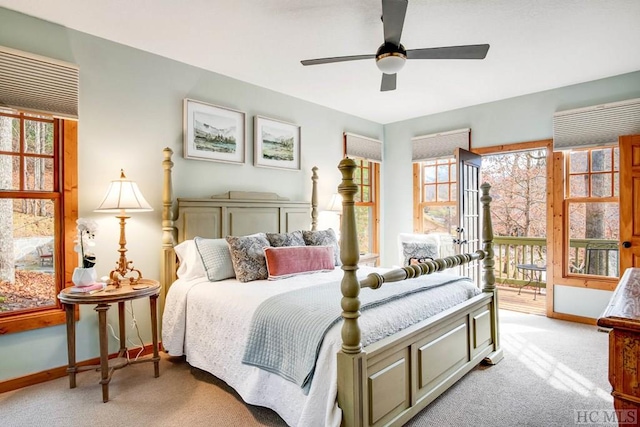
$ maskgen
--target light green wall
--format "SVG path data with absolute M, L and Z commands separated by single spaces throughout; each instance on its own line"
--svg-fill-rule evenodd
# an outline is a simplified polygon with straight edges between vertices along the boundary
M 326 206 L 340 179 L 336 166 L 342 154 L 341 134 L 346 131 L 384 140 L 384 160 L 382 172 L 382 263 L 389 266 L 397 262 L 396 235 L 412 230 L 412 178 L 410 137 L 465 127 L 471 127 L 473 145 L 477 147 L 550 138 L 552 133 L 552 116 L 555 111 L 640 97 L 640 72 L 413 119 L 384 126 L 229 78 L 0 8 L 0 45 L 75 63 L 80 67 L 79 171 L 80 216 L 96 219 L 101 227 L 96 242 L 100 274 L 107 274 L 117 259 L 118 226 L 115 217 L 91 212 L 99 202 L 109 181 L 117 178 L 120 167 L 136 181 L 155 211 L 136 215 L 127 222 L 128 255 L 147 278 L 159 276 L 162 167 L 162 148 L 168 146 L 174 150 L 174 189 L 182 196 L 199 196 L 223 192 L 230 189 L 275 191 L 292 199 L 308 200 L 310 195 L 309 169 L 314 165 L 320 168 L 320 207 Z M 182 159 L 182 100 L 187 97 L 244 111 L 247 115 L 247 162 L 243 166 Z M 66 365 L 66 337 L 63 325 L 0 337 L 0 381 Z M 296 172 L 253 167 L 252 140 L 254 115 L 264 115 L 302 125 L 302 171 Z M 97 319 L 90 307 L 83 307 L 78 325 L 78 361 L 98 356 Z M 150 342 L 148 310 L 145 300 L 133 304 L 145 343 Z M 110 351 L 117 350 L 117 342 L 111 338 Z M 108 320 L 116 326 L 114 309 Z
M 78 64 L 80 68 L 79 143 L 79 216 L 97 219 L 100 227 L 96 240 L 99 274 L 104 276 L 113 268 L 118 257 L 118 222 L 112 215 L 93 213 L 111 180 L 116 178 L 123 167 L 128 177 L 136 181 L 155 212 L 136 214 L 127 222 L 127 255 L 147 278 L 159 277 L 161 239 L 162 149 L 168 146 L 174 150 L 174 189 L 179 195 L 200 197 L 232 190 L 274 191 L 293 200 L 309 200 L 311 189 L 311 166 L 319 167 L 319 207 L 327 205 L 339 182 L 340 176 L 337 165 L 342 156 L 342 132 L 346 131 L 381 139 L 384 126 L 194 67 L 0 8 L 0 45 Z M 183 98 L 190 98 L 243 111 L 247 119 L 247 162 L 241 165 L 182 159 Z M 0 336 L 0 381 L 66 365 L 66 334 L 63 325 L 32 331 Z M 253 167 L 253 118 L 256 114 L 301 124 L 301 172 Z M 82 307 L 77 337 L 79 361 L 98 356 L 97 317 L 91 307 Z M 147 300 L 132 303 L 145 343 L 151 342 Z M 115 328 L 117 324 L 116 308 L 111 308 L 109 321 Z M 116 351 L 119 344 L 111 337 L 110 351 Z
M 402 232 L 413 232 L 412 202 L 412 194 L 411 137 L 470 127 L 472 147 L 482 147 L 552 138 L 552 120 L 554 112 L 635 98 L 640 98 L 640 71 L 632 73 L 532 94 L 385 125 L 384 132 L 384 144 L 382 198 L 384 202 L 382 209 L 382 221 L 383 233 L 382 265 L 397 263 L 398 255 L 396 236 Z M 578 314 L 586 311 L 579 300 L 561 301 L 556 305 L 569 314 Z M 592 293 L 584 292 L 584 301 L 591 314 L 598 312 L 597 306 L 604 309 L 604 305 L 593 304 Z M 565 293 L 556 295 L 556 299 L 564 297 L 570 298 L 573 294 Z M 400 187 L 407 191 L 397 191 Z M 393 221 L 384 220 L 393 217 Z M 598 301 L 603 301 L 599 294 Z

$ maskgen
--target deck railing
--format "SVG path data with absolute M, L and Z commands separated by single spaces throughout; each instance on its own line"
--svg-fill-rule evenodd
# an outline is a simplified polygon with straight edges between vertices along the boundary
M 496 282 L 502 284 L 523 285 L 529 281 L 529 272 L 517 268 L 517 264 L 534 264 L 542 266 L 547 264 L 546 237 L 512 237 L 498 236 L 494 237 L 495 265 Z M 569 252 L 570 272 L 581 274 L 599 274 L 616 277 L 618 273 L 617 241 L 613 240 L 593 239 L 571 239 Z M 597 258 L 601 265 L 597 270 L 589 269 L 587 251 L 588 247 L 597 252 Z M 541 277 L 541 282 L 546 284 L 546 273 L 542 272 Z M 595 258 L 589 262 L 593 263 Z
M 494 236 L 495 268 L 496 282 L 502 284 L 508 284 L 520 286 L 525 284 L 529 280 L 528 273 L 516 267 L 519 264 L 527 264 L 546 265 L 546 238 L 542 237 L 506 237 Z M 546 282 L 546 274 L 542 273 L 541 282 Z

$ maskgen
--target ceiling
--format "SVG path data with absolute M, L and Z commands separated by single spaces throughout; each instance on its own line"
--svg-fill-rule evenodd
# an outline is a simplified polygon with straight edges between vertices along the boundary
M 303 67 L 299 60 L 348 55 L 373 54 L 383 42 L 380 0 L 55 0 L 0 0 L 1 6 L 84 32 L 170 58 L 383 124 L 640 70 L 640 0 L 410 0 L 401 40 L 406 49 L 488 43 L 491 47 L 485 60 L 409 60 L 398 75 L 397 91 L 379 92 L 381 75 L 373 59 Z

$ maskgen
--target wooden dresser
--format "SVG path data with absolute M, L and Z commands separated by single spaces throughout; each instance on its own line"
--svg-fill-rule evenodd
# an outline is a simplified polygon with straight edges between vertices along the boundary
M 598 319 L 597 324 L 603 327 L 612 328 L 609 334 L 609 380 L 612 386 L 612 394 L 614 398 L 614 408 L 619 413 L 630 410 L 635 414 L 640 414 L 640 268 L 629 268 L 625 272 L 616 289 L 603 315 Z

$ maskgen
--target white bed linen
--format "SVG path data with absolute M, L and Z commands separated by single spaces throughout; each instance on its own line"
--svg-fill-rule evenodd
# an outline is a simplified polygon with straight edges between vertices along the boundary
M 180 280 L 173 283 L 167 295 L 163 317 L 162 338 L 163 346 L 168 353 L 175 356 L 185 355 L 188 362 L 193 366 L 211 373 L 235 389 L 246 403 L 273 408 L 289 426 L 340 426 L 341 412 L 336 402 L 337 388 L 337 371 L 336 354 L 341 347 L 340 328 L 342 322 L 331 328 L 325 338 L 317 361 L 316 372 L 308 395 L 297 385 L 274 374 L 241 363 L 252 315 L 261 302 L 273 295 L 315 284 L 341 281 L 343 274 L 341 269 L 330 272 L 310 274 L 276 281 L 258 281 L 241 283 L 233 279 L 217 282 L 210 282 L 203 278 L 186 281 Z M 417 298 L 402 298 L 389 304 L 364 311 L 360 319 L 364 346 L 423 319 L 423 313 L 416 318 L 416 307 L 425 305 L 425 300 L 421 296 L 431 301 L 441 298 L 443 304 L 451 306 L 469 298 L 469 292 L 477 290 L 470 285 L 456 285 L 453 291 L 447 286 L 416 294 Z M 359 278 L 375 270 L 370 267 L 362 267 L 357 272 Z

